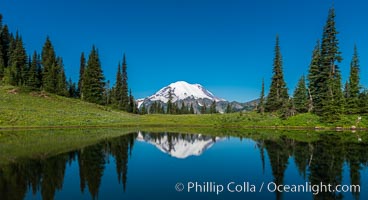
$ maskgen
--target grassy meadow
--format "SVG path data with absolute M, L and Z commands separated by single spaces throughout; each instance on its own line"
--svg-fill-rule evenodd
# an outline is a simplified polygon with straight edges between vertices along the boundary
M 313 128 L 317 127 L 324 128 L 331 128 L 340 127 L 349 128 L 353 126 L 360 128 L 368 128 L 368 116 L 362 116 L 362 120 L 358 122 L 358 115 L 343 115 L 341 120 L 332 124 L 321 123 L 318 116 L 309 113 L 296 115 L 285 120 L 281 119 L 275 114 L 271 113 L 267 113 L 263 115 L 255 112 L 249 112 L 225 114 L 183 115 L 164 115 L 160 114 L 146 115 L 137 115 L 115 110 L 109 107 L 89 103 L 76 99 L 67 98 L 43 92 L 34 92 L 10 86 L 0 86 L 0 128 L 33 128 L 72 127 L 116 126 L 143 127 L 208 127 L 225 128 L 227 127 L 244 128 Z

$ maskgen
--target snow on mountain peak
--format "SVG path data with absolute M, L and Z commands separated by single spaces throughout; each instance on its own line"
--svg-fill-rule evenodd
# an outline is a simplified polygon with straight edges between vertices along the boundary
M 173 157 L 181 159 L 184 159 L 191 156 L 199 156 L 205 151 L 210 148 L 214 145 L 216 141 L 223 140 L 219 137 L 213 138 L 201 135 L 187 135 L 183 137 L 180 137 L 169 140 L 168 134 L 162 135 L 159 139 L 153 138 L 148 134 L 143 134 L 139 131 L 137 138 L 138 141 L 145 142 L 153 145 L 161 151 L 168 154 Z
M 165 103 L 167 103 L 169 99 L 169 93 L 171 90 L 172 100 L 174 103 L 178 100 L 183 100 L 187 98 L 202 99 L 206 99 L 215 100 L 216 102 L 221 101 L 226 101 L 223 99 L 219 98 L 215 96 L 209 91 L 205 89 L 202 85 L 198 84 L 190 84 L 184 81 L 178 81 L 176 82 L 171 84 L 163 88 L 153 95 L 147 98 L 153 101 L 157 101 L 159 100 Z

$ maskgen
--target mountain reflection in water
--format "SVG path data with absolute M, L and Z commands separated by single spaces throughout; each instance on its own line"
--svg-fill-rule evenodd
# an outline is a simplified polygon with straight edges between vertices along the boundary
M 150 180 L 158 184 L 167 185 L 172 189 L 172 185 L 161 180 L 162 172 L 156 173 L 159 169 L 150 167 L 149 161 L 153 160 L 157 166 L 177 163 L 199 166 L 210 161 L 202 161 L 207 155 L 211 158 L 210 162 L 219 162 L 210 151 L 222 152 L 225 156 L 221 157 L 221 162 L 234 166 L 241 165 L 250 165 L 257 162 L 262 163 L 258 170 L 265 174 L 265 170 L 269 169 L 271 175 L 270 180 L 278 184 L 285 184 L 285 177 L 288 172 L 287 168 L 292 168 L 299 173 L 300 179 L 307 181 L 312 184 L 327 183 L 334 185 L 347 184 L 361 185 L 361 192 L 344 193 L 322 192 L 315 196 L 309 193 L 303 194 L 304 199 L 359 199 L 363 196 L 367 198 L 368 178 L 360 174 L 367 169 L 368 159 L 368 151 L 367 144 L 363 141 L 355 141 L 347 140 L 336 134 L 320 134 L 319 138 L 310 142 L 300 141 L 284 136 L 269 139 L 265 138 L 248 138 L 208 136 L 197 134 L 153 133 L 137 132 L 115 138 L 103 140 L 96 144 L 65 153 L 50 157 L 26 158 L 16 158 L 14 162 L 4 165 L 0 165 L 0 200 L 17 199 L 30 199 L 35 198 L 50 199 L 68 197 L 67 189 L 71 183 L 63 179 L 70 170 L 75 169 L 79 175 L 79 191 L 82 196 L 88 194 L 87 198 L 104 198 L 101 194 L 106 192 L 106 187 L 102 187 L 103 176 L 113 176 L 119 186 L 119 194 L 114 198 L 121 199 L 121 195 L 127 195 L 126 199 L 134 198 L 137 193 L 133 188 L 138 186 L 134 179 L 140 172 L 128 163 L 133 162 L 135 166 L 146 166 L 145 170 L 149 171 L 150 177 L 144 177 L 145 180 Z M 257 154 L 254 160 L 232 159 L 232 157 L 240 153 L 233 150 L 239 145 L 248 151 L 256 146 Z M 271 194 L 276 199 L 291 199 L 284 193 L 277 193 Z M 167 171 L 166 177 L 177 177 L 177 171 Z M 213 174 L 213 178 L 221 179 L 226 178 L 227 174 Z M 179 193 L 168 193 L 167 199 L 174 199 Z M 160 157 L 159 151 L 169 154 L 169 158 Z M 152 191 L 158 194 L 168 192 L 166 187 L 160 191 Z M 216 149 L 217 145 L 229 143 L 229 145 Z M 128 179 L 128 169 L 135 175 Z M 110 180 L 106 184 L 110 186 L 116 184 Z M 248 140 L 247 145 L 242 144 L 240 140 Z M 242 194 L 241 199 L 245 199 L 249 194 Z M 193 167 L 192 172 L 203 169 Z M 191 199 L 196 199 L 195 194 L 191 194 Z M 195 172 L 186 176 L 196 176 Z M 128 184 L 132 180 L 131 191 Z M 210 163 L 214 168 L 221 167 Z M 224 171 L 231 173 L 231 168 Z M 247 171 L 245 167 L 244 172 L 247 176 Z M 133 150 L 138 153 L 133 155 Z M 209 153 L 203 154 L 206 150 Z

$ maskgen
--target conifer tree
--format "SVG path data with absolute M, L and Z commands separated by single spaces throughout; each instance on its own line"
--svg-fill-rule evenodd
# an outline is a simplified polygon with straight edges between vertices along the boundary
M 122 83 L 123 81 L 121 71 L 121 66 L 119 62 L 118 67 L 118 68 L 116 76 L 116 81 L 114 89 L 114 104 L 116 104 L 120 110 L 122 109 L 126 110 L 126 105 L 124 106 L 121 104 L 123 103 L 122 100 L 123 95 L 122 92 Z
M 8 26 L 6 25 L 2 26 L 1 24 L 0 30 L 0 81 L 4 78 L 5 74 L 5 71 L 8 65 L 9 58 L 10 54 L 9 50 L 10 42 L 10 35 L 8 30 Z M 1 23 L 1 20 L 0 22 Z
M 267 100 L 265 106 L 265 110 L 269 112 L 280 110 L 285 102 L 287 102 L 289 98 L 288 95 L 286 84 L 284 80 L 282 65 L 282 57 L 279 44 L 279 38 L 280 37 L 276 36 L 275 53 L 275 55 L 273 67 L 273 75 L 270 88 L 270 91 L 267 97 Z
M 232 113 L 232 110 L 231 105 L 232 104 L 228 103 L 226 109 L 226 111 L 224 112 L 228 113 Z
M 319 73 L 320 67 L 319 69 L 320 63 L 320 55 L 321 57 L 320 43 L 318 40 L 317 43 L 313 51 L 311 62 L 309 68 L 308 79 L 308 83 L 309 103 L 309 109 L 310 111 L 314 111 L 314 104 L 319 105 L 321 104 L 320 95 L 316 92 L 319 91 L 320 86 Z
M 260 101 L 258 107 L 258 112 L 262 114 L 264 113 L 265 109 L 265 104 L 264 100 L 265 102 L 265 98 L 264 91 L 265 93 L 264 88 L 264 79 L 262 79 L 262 85 L 261 90 Z
M 122 103 L 121 107 L 126 109 L 128 105 L 129 101 L 128 92 L 128 83 L 127 66 L 126 57 L 124 53 L 123 57 L 122 70 L 122 78 L 121 89 L 121 93 L 122 97 L 121 98 Z
M 82 99 L 83 99 L 83 95 L 82 95 L 83 93 L 82 88 L 84 73 L 86 66 L 86 62 L 84 54 L 84 52 L 81 53 L 80 62 L 79 78 L 78 83 L 78 94 L 81 98 Z
M 364 113 L 368 113 L 368 93 L 367 89 L 364 89 L 359 95 L 359 113 L 364 114 Z
M 165 111 L 164 105 L 162 105 L 160 111 L 161 114 L 166 114 Z
M 53 46 L 49 37 L 47 37 L 44 45 L 42 51 L 42 57 L 43 75 L 43 89 L 48 92 L 55 93 L 56 93 L 57 87 L 58 75 L 58 69 L 55 51 Z
M 105 83 L 104 82 L 104 77 L 97 49 L 93 46 L 90 54 L 88 59 L 87 66 L 84 73 L 83 80 L 82 88 L 84 100 L 90 102 L 99 104 L 103 104 L 104 102 L 103 96 Z
M 315 110 L 317 114 L 321 115 L 323 120 L 328 122 L 332 122 L 340 119 L 340 115 L 343 111 L 343 97 L 341 83 L 341 76 L 339 68 L 337 63 L 341 61 L 342 59 L 339 52 L 337 35 L 338 33 L 335 27 L 335 13 L 334 8 L 331 8 L 329 12 L 328 17 L 323 33 L 321 46 L 321 50 L 318 81 L 319 80 L 320 87 L 317 88 L 317 97 L 320 103 L 315 105 Z
M 154 102 L 154 103 L 150 105 L 149 110 L 149 114 L 154 114 L 155 112 L 155 103 L 157 102 Z
M 293 103 L 297 112 L 300 113 L 304 113 L 308 111 L 308 98 L 304 75 L 300 79 L 294 92 L 293 99 Z
M 189 112 L 191 114 L 195 114 L 193 104 L 191 104 Z
M 180 112 L 180 114 L 187 114 L 188 109 L 187 108 L 184 102 L 184 100 L 181 105 Z
M 39 89 L 40 84 L 38 78 L 38 66 L 37 59 L 38 61 L 38 56 L 36 51 L 34 51 L 30 64 L 30 65 L 28 73 L 28 78 L 27 83 L 26 85 L 32 89 Z
M 16 47 L 16 41 L 13 35 L 11 34 L 10 33 L 9 41 L 9 45 L 7 53 L 7 56 L 6 56 L 8 60 L 7 59 L 6 65 L 7 65 L 4 71 L 4 75 L 3 79 L 5 83 L 9 84 L 14 85 L 16 84 L 13 77 L 14 77 L 15 71 L 14 73 L 14 68 L 10 67 L 12 64 L 12 59 L 10 59 L 12 52 L 14 52 Z
M 203 106 L 201 108 L 201 114 L 206 114 L 207 112 L 207 110 L 205 102 L 203 100 Z
M 107 105 L 111 104 L 112 94 L 112 89 L 110 87 L 110 82 L 108 79 L 105 85 L 104 83 L 103 96 L 102 94 L 103 98 L 103 102 L 102 105 Z
M 290 117 L 295 115 L 295 111 L 294 100 L 291 98 L 290 98 L 284 102 L 281 109 L 281 117 L 282 119 L 286 119 Z
M 68 96 L 72 98 L 77 98 L 78 96 L 78 89 L 76 83 L 73 82 L 71 78 L 70 77 L 67 84 L 68 90 Z
M 348 99 L 350 95 L 349 88 L 349 83 L 347 80 L 344 85 L 343 95 L 345 99 Z
M 138 112 L 137 104 L 135 102 L 133 94 L 132 96 L 132 92 L 130 89 L 129 94 L 129 101 L 128 108 L 128 112 L 132 113 L 137 114 Z
M 4 75 L 5 65 L 4 54 L 4 50 L 2 36 L 1 38 L 3 28 L 2 21 L 2 16 L 0 13 L 0 82 L 1 82 Z
M 173 109 L 172 96 L 171 89 L 170 87 L 169 94 L 167 105 L 167 109 L 166 113 L 169 114 L 173 114 Z
M 140 113 L 140 114 L 145 115 L 143 114 L 147 114 L 146 107 L 144 103 L 143 102 L 142 107 Z
M 356 45 L 354 48 L 354 52 L 352 60 L 350 66 L 350 73 L 348 85 L 348 95 L 346 98 L 346 112 L 350 114 L 358 113 L 359 109 L 359 99 L 360 85 L 359 80 L 360 82 L 359 73 L 360 69 L 359 64 L 359 58 L 358 53 Z
M 170 114 L 179 114 L 179 111 L 177 102 L 175 103 L 173 103 L 172 108 L 172 113 Z
M 25 85 L 26 80 L 27 68 L 27 57 L 25 49 L 23 44 L 22 37 L 17 33 L 15 39 L 11 41 L 11 43 L 9 49 L 10 50 L 9 65 L 7 68 L 6 73 L 6 79 L 8 84 L 14 85 L 21 86 Z
M 9 32 L 8 26 L 6 25 L 5 24 L 0 32 L 0 38 L 2 46 L 2 52 L 5 68 L 8 66 L 9 59 L 10 55 L 10 51 L 9 50 L 10 44 L 13 39 L 13 37 Z
M 1 82 L 4 76 L 5 68 L 5 64 L 3 52 L 3 47 L 1 39 L 0 40 L 0 80 Z
M 216 101 L 214 100 L 211 105 L 210 108 L 210 113 L 213 114 L 217 112 L 216 109 Z
M 68 91 L 66 78 L 65 74 L 63 61 L 61 57 L 58 57 L 57 60 L 57 67 L 55 68 L 59 69 L 56 71 L 57 77 L 56 90 L 56 94 L 60 95 L 61 96 L 68 96 Z
M 43 68 L 41 62 L 41 55 L 39 54 L 37 54 L 37 62 L 36 60 L 37 66 L 37 88 L 41 88 L 43 84 Z

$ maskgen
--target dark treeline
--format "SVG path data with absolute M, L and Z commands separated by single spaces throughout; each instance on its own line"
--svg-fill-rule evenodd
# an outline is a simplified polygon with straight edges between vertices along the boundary
M 99 57 L 98 49 L 93 46 L 87 60 L 82 52 L 80 62 L 80 74 L 78 83 L 74 83 L 71 79 L 68 80 L 65 74 L 64 66 L 62 57 L 58 56 L 55 51 L 52 43 L 49 37 L 47 37 L 42 49 L 41 53 L 34 51 L 32 55 L 27 55 L 21 35 L 17 32 L 15 35 L 9 31 L 8 26 L 2 24 L 2 16 L 0 13 L 0 84 L 6 84 L 25 88 L 36 91 L 43 91 L 67 97 L 78 98 L 88 102 L 104 105 L 109 105 L 118 109 L 133 113 L 139 113 L 138 109 L 131 91 L 128 91 L 128 85 L 127 64 L 125 55 L 124 53 L 122 66 L 118 65 L 117 77 L 115 85 L 110 89 L 109 81 L 105 80 Z
M 282 64 L 283 63 L 279 42 L 279 36 L 276 37 L 275 53 L 270 90 L 266 98 L 264 92 L 264 83 L 262 83 L 262 90 L 258 110 L 260 113 L 269 112 L 279 112 L 283 118 L 285 118 L 300 113 L 312 112 L 320 116 L 323 121 L 328 122 L 333 122 L 339 120 L 342 114 L 347 114 L 368 113 L 368 93 L 365 88 L 363 91 L 359 81 L 359 73 L 360 69 L 358 51 L 356 45 L 354 48 L 354 53 L 352 57 L 350 68 L 350 75 L 343 90 L 340 69 L 338 65 L 342 59 L 339 49 L 338 32 L 335 26 L 335 9 L 331 8 L 328 15 L 327 21 L 323 29 L 322 40 L 318 40 L 314 50 L 313 49 L 312 57 L 307 77 L 301 76 L 292 98 L 289 97 L 286 84 L 283 73 Z
M 200 105 L 200 108 L 199 113 L 196 112 L 194 108 L 193 103 L 189 103 L 181 100 L 177 101 L 174 104 L 171 91 L 169 91 L 169 97 L 165 107 L 165 104 L 160 102 L 161 101 L 154 101 L 150 106 L 149 104 L 148 109 L 147 109 L 145 104 L 143 102 L 139 112 L 142 114 L 171 114 L 176 115 L 185 114 L 213 114 L 218 113 L 217 109 L 216 108 L 216 101 L 212 101 L 211 105 L 208 108 L 203 100 L 201 107 Z M 229 102 L 226 109 L 226 113 L 231 113 L 232 109 L 230 104 Z M 199 103 L 195 101 L 195 104 L 199 105 Z
M 126 191 L 128 180 L 128 162 L 138 134 L 133 133 L 127 135 L 102 141 L 97 144 L 73 151 L 48 158 L 21 159 L 7 165 L 0 166 L 0 199 L 23 199 L 28 191 L 32 191 L 34 195 L 39 191 L 43 199 L 54 199 L 57 190 L 62 191 L 66 167 L 68 163 L 77 162 L 79 168 L 80 192 L 89 191 L 93 199 L 98 198 L 101 181 L 110 155 L 114 157 L 118 183 L 122 185 L 121 190 Z M 365 142 L 359 142 L 359 135 L 319 134 L 317 139 L 313 141 L 299 141 L 283 136 L 276 138 L 260 138 L 259 133 L 255 133 L 256 142 L 264 169 L 269 162 L 275 184 L 284 184 L 285 172 L 289 165 L 295 166 L 302 178 L 313 185 L 328 184 L 335 186 L 343 183 L 344 167 L 348 165 L 350 185 L 361 185 L 362 172 L 368 165 L 368 150 Z M 168 152 L 174 148 L 175 141 L 184 140 L 193 143 L 198 141 L 211 139 L 215 141 L 216 136 L 210 136 L 190 134 L 156 133 L 142 133 L 142 137 L 148 141 L 161 141 L 166 137 L 168 141 Z M 314 199 L 343 199 L 343 193 L 327 192 L 322 192 L 317 195 L 313 195 Z M 354 198 L 359 200 L 360 192 L 353 192 Z M 282 199 L 282 193 L 275 193 L 277 199 Z
M 149 107 L 148 111 L 145 106 L 146 105 L 142 104 L 141 113 L 148 114 L 146 113 L 153 114 L 195 114 L 195 112 L 192 104 L 189 106 L 183 102 L 180 104 L 181 103 L 176 103 L 168 102 L 167 106 L 166 107 L 161 103 L 158 101 L 154 101 Z

